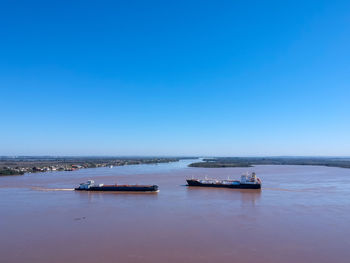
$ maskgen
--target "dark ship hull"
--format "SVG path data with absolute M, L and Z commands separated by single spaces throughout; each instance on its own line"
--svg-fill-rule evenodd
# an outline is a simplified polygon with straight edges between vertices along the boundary
M 158 190 L 158 186 L 156 185 L 105 185 L 103 186 L 92 186 L 86 189 L 79 188 L 75 188 L 75 190 L 80 191 L 97 191 L 116 192 L 157 192 Z
M 238 181 L 234 181 L 234 183 L 230 184 L 220 183 L 222 182 L 210 183 L 203 183 L 196 179 L 190 179 L 186 180 L 189 186 L 206 187 L 229 188 L 236 189 L 261 189 L 261 183 L 251 184 L 245 184 L 241 183 Z

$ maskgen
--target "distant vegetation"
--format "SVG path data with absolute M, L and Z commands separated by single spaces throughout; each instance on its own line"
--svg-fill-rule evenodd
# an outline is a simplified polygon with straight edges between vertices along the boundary
M 203 159 L 203 162 L 198 162 L 190 164 L 189 167 L 217 168 L 234 167 L 250 167 L 254 165 L 307 165 L 326 166 L 333 167 L 350 168 L 350 158 L 319 157 L 219 157 L 221 158 Z
M 16 175 L 22 175 L 25 173 L 23 172 L 11 169 L 9 169 L 5 167 L 4 168 L 0 168 L 0 176 Z
M 217 161 L 219 162 L 198 162 L 190 164 L 189 167 L 194 167 L 211 168 L 221 168 L 238 167 L 251 167 L 252 165 L 244 163 L 228 163 Z

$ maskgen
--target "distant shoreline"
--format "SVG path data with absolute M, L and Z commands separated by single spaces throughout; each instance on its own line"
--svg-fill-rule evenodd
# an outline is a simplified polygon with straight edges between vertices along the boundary
M 53 171 L 71 171 L 88 168 L 105 167 L 146 164 L 155 164 L 162 163 L 177 162 L 182 159 L 189 159 L 189 157 L 179 158 L 154 157 L 116 158 L 108 157 L 104 158 L 94 157 L 0 157 L 0 176 L 22 175 L 26 173 L 48 172 Z

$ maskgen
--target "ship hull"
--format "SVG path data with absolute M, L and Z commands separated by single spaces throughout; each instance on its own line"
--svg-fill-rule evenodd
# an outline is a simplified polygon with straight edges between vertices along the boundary
M 102 192 L 100 191 L 111 192 L 155 192 L 159 191 L 157 185 L 147 186 L 140 186 L 134 185 L 136 186 L 93 186 L 87 189 L 75 188 L 75 190 L 80 191 L 97 191 Z
M 261 184 L 243 184 L 239 183 L 235 184 L 230 184 L 214 183 L 216 184 L 210 183 L 201 183 L 201 182 L 197 180 L 189 179 L 188 181 L 187 179 L 188 186 L 205 187 L 225 188 L 238 189 L 261 189 Z

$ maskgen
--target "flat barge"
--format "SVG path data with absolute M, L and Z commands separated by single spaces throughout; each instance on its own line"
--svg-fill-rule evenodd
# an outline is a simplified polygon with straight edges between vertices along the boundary
M 89 180 L 85 183 L 83 183 L 79 185 L 80 186 L 74 189 L 77 191 L 98 191 L 117 192 L 159 192 L 159 189 L 157 185 L 116 185 L 118 184 L 113 185 L 95 184 L 93 180 Z
M 187 179 L 188 186 L 205 187 L 231 188 L 236 189 L 261 189 L 262 182 L 261 182 L 260 178 L 256 177 L 256 176 L 255 172 L 251 174 L 246 174 L 242 175 L 240 180 L 229 180 L 207 179 Z

